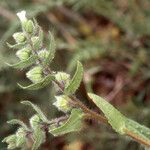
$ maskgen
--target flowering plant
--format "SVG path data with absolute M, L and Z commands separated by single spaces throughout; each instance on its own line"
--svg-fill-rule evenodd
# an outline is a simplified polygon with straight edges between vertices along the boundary
M 84 119 L 94 119 L 110 126 L 118 133 L 122 135 L 126 135 L 137 141 L 145 146 L 150 146 L 150 129 L 126 117 L 122 114 L 104 99 L 92 93 L 88 93 L 89 98 L 101 109 L 105 116 L 99 114 L 90 109 L 78 99 L 75 95 L 75 93 L 78 88 L 79 87 L 83 77 L 83 67 L 81 63 L 77 61 L 77 67 L 75 73 L 71 79 L 70 75 L 64 72 L 56 72 L 51 69 L 50 65 L 55 55 L 56 46 L 55 41 L 53 36 L 49 31 L 49 43 L 48 47 L 44 47 L 43 41 L 44 35 L 42 30 L 35 20 L 27 19 L 25 10 L 16 14 L 20 20 L 22 28 L 22 31 L 13 34 L 13 37 L 16 43 L 15 45 L 7 44 L 11 48 L 17 49 L 16 55 L 19 59 L 18 63 L 12 65 L 8 64 L 12 67 L 19 69 L 29 68 L 29 70 L 26 74 L 26 77 L 31 81 L 30 85 L 25 86 L 18 84 L 20 87 L 26 90 L 37 90 L 43 88 L 48 85 L 52 82 L 55 86 L 62 94 L 58 96 L 55 96 L 56 100 L 54 104 L 58 110 L 63 111 L 65 115 L 59 118 L 49 120 L 38 106 L 29 101 L 24 101 L 20 103 L 30 106 L 37 112 L 30 118 L 30 128 L 24 123 L 21 120 L 15 119 L 7 122 L 13 124 L 17 124 L 20 126 L 16 132 L 16 133 L 7 137 L 2 141 L 8 143 L 8 149 L 14 149 L 18 148 L 23 149 L 30 149 L 35 150 L 39 148 L 41 144 L 46 141 L 46 133 L 49 133 L 55 136 L 59 136 L 68 133 L 82 130 L 84 126 Z

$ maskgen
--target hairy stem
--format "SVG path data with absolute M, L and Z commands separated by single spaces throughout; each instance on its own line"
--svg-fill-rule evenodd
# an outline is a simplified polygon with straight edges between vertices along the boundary
M 107 118 L 101 115 L 90 109 L 85 105 L 77 98 L 73 95 L 69 95 L 68 97 L 72 100 L 71 103 L 76 107 L 77 107 L 81 108 L 86 115 L 84 116 L 87 118 L 92 119 L 96 119 L 94 120 L 99 121 L 110 126 L 110 125 L 107 120 Z M 125 131 L 126 135 L 127 135 L 132 138 L 136 141 L 142 144 L 146 145 L 150 147 L 150 141 L 146 141 L 130 131 L 126 130 Z M 44 75 L 52 74 L 52 72 L 49 66 L 43 66 L 42 61 L 39 57 L 37 59 L 37 63 L 41 65 L 44 69 L 43 70 Z M 31 40 L 31 36 L 27 34 L 26 36 L 29 44 L 32 50 L 32 52 L 33 54 L 38 56 L 38 54 L 37 53 L 35 49 L 34 51 L 34 47 Z M 53 82 L 59 87 L 60 91 L 64 93 L 64 87 L 65 89 L 64 85 L 59 82 L 60 81 L 54 80 Z M 66 115 L 65 117 L 59 119 L 65 120 L 67 119 Z M 56 120 L 53 122 L 57 121 L 59 120 Z

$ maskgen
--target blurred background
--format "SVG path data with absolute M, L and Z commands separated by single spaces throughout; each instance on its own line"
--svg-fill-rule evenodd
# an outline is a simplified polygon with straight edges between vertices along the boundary
M 19 102 L 26 99 L 31 101 L 39 105 L 49 118 L 53 118 L 62 115 L 52 105 L 54 98 L 55 90 L 50 86 L 42 90 L 33 92 L 20 89 L 17 85 L 18 81 L 25 84 L 30 82 L 25 78 L 25 71 L 15 70 L 7 66 L 5 62 L 12 63 L 17 62 L 15 55 L 15 50 L 9 49 L 5 43 L 8 42 L 13 44 L 14 42 L 11 36 L 15 32 L 20 30 L 19 22 L 16 17 L 16 12 L 22 10 L 26 10 L 29 17 L 34 17 L 42 27 L 45 33 L 46 38 L 49 29 L 54 33 L 57 44 L 57 53 L 51 68 L 55 70 L 64 71 L 73 74 L 76 60 L 80 60 L 84 65 L 85 72 L 83 81 L 77 93 L 78 97 L 93 110 L 100 112 L 91 102 L 87 101 L 86 91 L 90 91 L 106 98 L 111 103 L 117 107 L 122 113 L 144 125 L 150 127 L 150 0 L 11 0 L 0 0 L 0 136 L 0 140 L 9 134 L 14 132 L 18 127 L 7 125 L 6 121 L 15 118 L 19 118 L 28 124 L 28 118 L 35 113 Z M 97 124 L 96 121 L 86 121 L 87 128 L 82 132 L 55 138 L 50 135 L 46 142 L 42 145 L 41 150 L 113 150 L 143 150 L 143 148 L 137 143 L 128 138 L 122 137 L 115 133 L 108 127 L 101 124 Z M 6 145 L 0 142 L 0 150 L 6 150 Z

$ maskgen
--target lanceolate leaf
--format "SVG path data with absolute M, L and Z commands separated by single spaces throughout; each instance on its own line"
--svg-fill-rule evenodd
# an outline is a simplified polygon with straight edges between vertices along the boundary
M 55 41 L 54 37 L 50 31 L 49 33 L 49 43 L 48 50 L 49 54 L 47 58 L 44 63 L 47 65 L 47 64 L 51 63 L 51 62 L 53 59 L 55 55 L 56 44 Z
M 80 131 L 82 127 L 82 119 L 84 115 L 84 114 L 81 110 L 77 109 L 73 109 L 69 118 L 64 124 L 59 127 L 58 127 L 51 129 L 51 128 L 50 126 L 49 132 L 53 134 L 55 136 L 57 136 L 65 134 L 71 132 Z
M 47 118 L 38 106 L 34 104 L 29 101 L 23 101 L 20 103 L 31 106 L 37 113 L 42 121 L 48 123 L 49 121 Z
M 13 65 L 7 63 L 7 65 L 9 65 L 11 67 L 18 69 L 23 69 L 30 66 L 36 62 L 36 57 L 34 56 L 32 56 L 27 59 L 28 60 L 21 61 L 15 64 L 11 64 Z
M 48 85 L 51 81 L 55 79 L 55 77 L 51 75 L 49 75 L 47 76 L 39 82 L 37 83 L 32 84 L 28 86 L 23 86 L 19 84 L 18 84 L 22 89 L 33 90 L 37 90 L 43 88 Z
M 16 119 L 11 119 L 13 120 L 7 121 L 7 123 L 15 125 L 13 124 L 17 124 L 21 126 L 26 130 L 30 130 L 29 129 L 25 123 L 20 120 Z
M 141 125 L 138 123 L 130 119 L 127 119 L 125 124 L 126 130 L 132 134 L 133 134 L 137 137 L 139 137 L 137 138 L 142 140 L 140 141 L 145 141 L 145 143 L 149 143 L 150 146 L 150 129 L 142 125 Z
M 112 127 L 115 131 L 121 134 L 125 134 L 124 129 L 125 129 L 125 125 L 126 117 L 122 114 L 114 107 L 112 105 L 102 98 L 94 94 L 90 93 L 88 93 L 88 95 L 92 100 L 102 111 L 105 115 L 108 120 L 108 121 Z
M 7 44 L 8 47 L 11 48 L 15 49 L 19 49 L 23 48 L 26 44 L 26 42 L 22 42 L 24 43 L 19 43 L 18 45 L 18 43 L 14 45 L 12 45 L 8 43 Z
M 65 94 L 69 95 L 74 93 L 78 88 L 80 85 L 81 81 L 83 77 L 83 67 L 81 63 L 79 62 L 77 62 L 77 68 L 75 73 L 72 79 L 69 83 L 65 88 L 64 93 L 65 91 Z

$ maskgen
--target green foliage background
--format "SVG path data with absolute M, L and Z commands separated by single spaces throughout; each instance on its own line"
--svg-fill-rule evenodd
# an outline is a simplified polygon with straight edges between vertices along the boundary
M 149 127 L 150 127 L 150 118 L 149 120 L 150 110 L 149 108 L 150 104 L 150 58 L 150 26 L 150 0 L 126 0 L 128 1 L 120 0 L 54 0 L 13 0 L 13 3 L 8 0 L 1 0 L 0 3 L 0 124 L 1 128 L 0 131 L 1 139 L 9 133 L 13 132 L 14 128 L 6 125 L 5 121 L 15 118 L 20 118 L 26 122 L 28 117 L 33 112 L 27 109 L 18 103 L 23 99 L 28 99 L 40 105 L 50 118 L 51 118 L 60 114 L 51 106 L 53 99 L 54 92 L 51 87 L 35 92 L 21 90 L 16 83 L 19 82 L 28 82 L 25 78 L 23 71 L 17 71 L 10 68 L 4 62 L 16 62 L 15 51 L 11 50 L 7 47 L 6 42 L 13 43 L 14 41 L 10 38 L 13 33 L 19 29 L 19 22 L 14 14 L 21 10 L 26 10 L 30 16 L 37 18 L 38 22 L 43 28 L 46 37 L 49 29 L 54 32 L 57 42 L 57 52 L 53 68 L 60 70 L 66 70 L 69 72 L 73 72 L 77 59 L 83 62 L 87 75 L 90 75 L 90 80 L 84 82 L 85 88 L 89 91 L 93 91 L 98 94 L 106 96 L 109 94 L 110 90 L 97 90 L 103 88 L 103 84 L 98 84 L 99 78 L 105 76 L 105 80 L 110 78 L 106 76 L 111 76 L 116 79 L 118 75 L 128 81 L 122 89 L 123 96 L 117 96 L 111 102 L 115 104 L 129 116 Z M 128 139 L 125 141 L 110 130 L 104 126 L 97 127 L 96 123 L 89 123 L 89 129 L 87 134 L 78 135 L 85 145 L 91 145 L 91 149 L 104 149 L 109 150 L 113 148 L 119 150 L 126 149 L 139 150 L 143 149 L 138 144 Z M 61 141 L 50 137 L 49 144 L 52 148 L 57 146 L 52 141 Z M 79 93 L 85 101 L 87 99 L 82 86 Z M 61 138 L 65 139 L 75 139 L 74 135 L 69 135 Z M 0 144 L 0 149 L 6 149 L 4 144 Z M 116 69 L 119 64 L 122 68 L 118 70 Z M 111 69 L 108 68 L 110 64 Z

